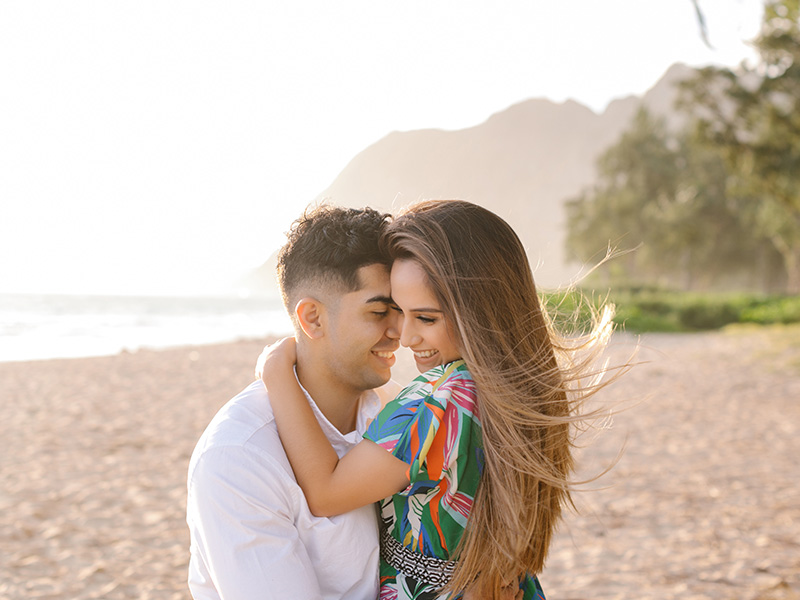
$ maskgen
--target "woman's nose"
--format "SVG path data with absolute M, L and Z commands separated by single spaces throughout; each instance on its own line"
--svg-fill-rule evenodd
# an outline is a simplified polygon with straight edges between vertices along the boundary
M 410 319 L 406 320 L 404 319 L 401 329 L 400 344 L 405 347 L 412 347 L 418 345 L 422 340 L 421 336 L 417 333 L 409 323 Z

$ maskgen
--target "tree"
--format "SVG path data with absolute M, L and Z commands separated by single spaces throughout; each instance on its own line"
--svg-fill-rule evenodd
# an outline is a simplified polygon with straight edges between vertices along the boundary
M 754 233 L 766 237 L 782 258 L 787 280 L 787 291 L 800 294 L 800 0 L 767 0 L 760 34 L 753 43 L 759 54 L 759 63 L 753 68 L 743 67 L 738 73 L 729 69 L 709 67 L 699 71 L 697 77 L 684 84 L 681 106 L 696 116 L 696 133 L 699 140 L 719 152 L 728 165 L 732 175 L 728 180 L 728 195 L 750 198 Z
M 600 251 L 610 245 L 622 250 L 637 249 L 613 261 L 627 279 L 641 282 L 667 284 L 685 289 L 719 287 L 722 278 L 738 287 L 761 287 L 770 284 L 761 277 L 770 270 L 764 267 L 775 259 L 762 237 L 754 235 L 749 224 L 751 203 L 746 196 L 731 195 L 728 188 L 730 173 L 726 162 L 716 149 L 698 142 L 690 133 L 670 134 L 662 121 L 641 110 L 635 118 L 630 129 L 598 160 L 599 180 L 596 186 L 566 204 L 568 221 L 567 250 L 571 257 L 586 262 L 596 262 Z
M 649 242 L 658 235 L 658 216 L 666 199 L 674 194 L 676 179 L 676 155 L 668 148 L 665 122 L 654 118 L 643 108 L 635 117 L 632 127 L 624 133 L 618 142 L 601 156 L 598 162 L 599 182 L 593 189 L 566 203 L 568 223 L 567 252 L 571 258 L 587 262 L 596 260 L 598 253 L 610 245 L 623 250 L 641 248 L 637 253 L 628 255 L 624 260 L 626 270 L 630 276 L 636 277 L 642 269 L 657 268 L 650 259 L 655 246 Z

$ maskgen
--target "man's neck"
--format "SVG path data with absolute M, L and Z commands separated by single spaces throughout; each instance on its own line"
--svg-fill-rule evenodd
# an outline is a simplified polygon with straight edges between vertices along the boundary
M 355 429 L 361 393 L 357 390 L 338 386 L 326 376 L 325 370 L 321 368 L 316 368 L 313 359 L 309 356 L 298 351 L 297 365 L 296 369 L 299 382 L 309 394 L 321 412 L 332 425 L 343 434 L 347 434 Z

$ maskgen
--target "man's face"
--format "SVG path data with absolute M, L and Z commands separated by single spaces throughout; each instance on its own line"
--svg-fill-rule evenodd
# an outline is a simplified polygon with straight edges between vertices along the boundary
M 396 311 L 392 310 L 389 270 L 385 265 L 374 264 L 359 268 L 358 274 L 361 285 L 358 291 L 345 293 L 328 312 L 328 327 L 326 332 L 328 357 L 326 362 L 331 371 L 330 375 L 345 385 L 361 391 L 379 387 L 389 381 L 395 360 L 394 353 L 399 347 Z

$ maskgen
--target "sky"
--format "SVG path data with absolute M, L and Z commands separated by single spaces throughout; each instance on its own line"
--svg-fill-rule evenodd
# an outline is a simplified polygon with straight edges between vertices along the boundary
M 529 98 L 573 99 L 600 113 L 615 98 L 646 92 L 673 63 L 735 65 L 754 56 L 746 42 L 756 34 L 763 9 L 761 0 L 701 0 L 713 49 L 703 43 L 691 0 L 453 1 L 214 1 L 21 0 L 0 2 L 0 293 L 143 294 L 213 294 L 267 259 L 281 244 L 287 227 L 360 151 L 391 132 L 425 128 L 456 129 L 473 126 L 513 104 Z

